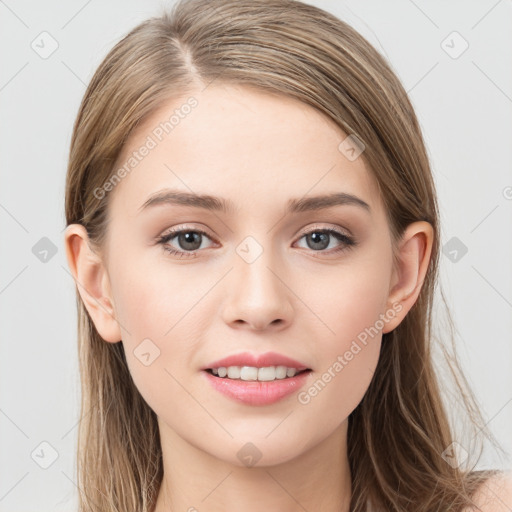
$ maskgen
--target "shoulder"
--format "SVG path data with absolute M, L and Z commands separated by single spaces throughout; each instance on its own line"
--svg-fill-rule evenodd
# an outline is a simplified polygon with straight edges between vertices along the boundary
M 478 488 L 473 497 L 473 501 L 476 507 L 473 510 L 484 512 L 508 512 L 512 510 L 512 471 L 502 471 L 492 476 Z

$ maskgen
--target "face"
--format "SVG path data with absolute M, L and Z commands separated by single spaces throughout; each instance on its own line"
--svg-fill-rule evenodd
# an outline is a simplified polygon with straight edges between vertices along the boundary
M 263 455 L 265 464 L 272 465 L 292 459 L 331 436 L 342 427 L 367 390 L 378 361 L 382 333 L 394 310 L 388 299 L 392 276 L 392 246 L 384 206 L 372 177 L 362 158 L 349 158 L 338 146 L 347 137 L 335 124 L 314 109 L 291 98 L 219 84 L 168 103 L 139 126 L 122 152 L 116 170 L 138 151 L 136 166 L 109 193 L 110 220 L 105 259 L 113 305 L 132 378 L 143 397 L 156 413 L 161 430 L 221 460 L 241 465 L 237 454 L 243 444 L 251 441 Z M 250 403 L 219 392 L 210 380 L 221 380 L 205 371 L 216 360 L 246 352 L 256 356 L 269 351 L 294 359 L 309 369 L 287 395 L 271 403 Z M 225 209 L 210 208 L 216 201 L 204 201 L 199 205 L 151 200 L 157 194 L 169 191 L 212 196 L 227 205 Z M 354 199 L 329 203 L 307 202 L 313 197 L 344 193 Z M 183 113 L 169 134 L 161 129 L 177 109 Z M 181 108 L 191 95 L 198 101 L 192 108 Z

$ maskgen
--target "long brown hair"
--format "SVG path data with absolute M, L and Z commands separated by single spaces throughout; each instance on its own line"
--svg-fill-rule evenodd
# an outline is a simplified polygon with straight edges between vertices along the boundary
M 263 91 L 292 97 L 312 106 L 333 120 L 345 133 L 354 135 L 366 145 L 363 155 L 380 188 L 395 245 L 410 222 L 427 220 L 435 229 L 431 259 L 419 298 L 398 327 L 383 336 L 379 363 L 366 395 L 349 417 L 348 446 L 353 491 L 350 510 L 362 512 L 369 501 L 379 509 L 390 511 L 463 511 L 475 490 L 491 475 L 453 458 L 451 442 L 461 439 L 453 434 L 433 363 L 434 333 L 432 327 L 432 310 L 438 275 L 440 227 L 435 187 L 420 127 L 408 96 L 386 60 L 352 27 L 321 9 L 293 0 L 182 0 L 170 11 L 141 23 L 115 45 L 98 68 L 87 89 L 74 124 L 67 175 L 65 205 L 66 222 L 84 225 L 94 248 L 101 252 L 107 229 L 108 193 L 100 199 L 94 192 L 112 176 L 120 151 L 134 128 L 163 103 L 209 85 L 214 81 L 256 87 Z M 121 343 L 108 343 L 101 339 L 77 291 L 78 335 L 82 396 L 77 469 L 80 511 L 152 512 L 163 476 L 162 456 L 156 416 L 140 395 L 131 378 Z M 442 348 L 461 403 L 476 431 L 496 442 L 483 425 L 481 414 L 455 357 L 451 319 L 441 337 L 452 342 Z M 458 442 L 472 456 L 474 447 Z

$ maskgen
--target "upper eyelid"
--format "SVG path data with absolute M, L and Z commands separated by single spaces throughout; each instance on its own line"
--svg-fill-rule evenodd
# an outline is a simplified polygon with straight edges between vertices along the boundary
M 210 238 L 214 241 L 216 241 L 216 237 L 210 234 L 207 229 L 195 227 L 190 227 L 186 226 L 179 226 L 176 228 L 172 228 L 162 234 L 158 236 L 158 239 L 162 239 L 172 235 L 175 236 L 183 232 L 198 232 L 204 234 Z
M 353 237 L 352 233 L 345 228 L 341 228 L 338 226 L 335 227 L 331 225 L 323 225 L 316 223 L 312 226 L 306 227 L 302 229 L 297 236 L 301 237 L 315 230 L 319 231 L 328 230 L 332 230 L 338 232 L 343 235 L 349 237 Z M 161 239 L 171 235 L 175 235 L 185 231 L 200 232 L 204 234 L 216 242 L 216 237 L 210 234 L 207 229 L 201 227 L 197 227 L 184 225 L 176 228 L 172 228 L 157 238 Z
M 313 225 L 302 229 L 295 239 L 294 244 L 305 236 L 313 232 L 318 231 L 334 232 L 335 234 L 330 233 L 331 236 L 335 236 L 339 242 L 343 243 L 343 238 L 345 238 L 347 242 L 350 241 L 351 245 L 357 243 L 357 239 L 353 236 L 351 232 L 344 228 L 322 225 L 318 223 L 314 223 Z M 168 243 L 182 232 L 199 232 L 203 235 L 205 235 L 215 244 L 219 244 L 219 243 L 216 237 L 209 234 L 207 229 L 189 226 L 185 225 L 181 226 L 177 225 L 179 227 L 173 228 L 156 238 L 159 243 Z M 195 251 L 182 251 L 188 253 L 192 253 Z M 340 237 L 336 237 L 335 233 L 340 235 Z
M 322 225 L 318 223 L 313 224 L 315 225 L 304 228 L 300 231 L 300 236 L 302 236 L 316 230 L 319 231 L 328 230 L 332 230 L 338 232 L 343 235 L 349 237 L 353 236 L 351 232 L 346 228 L 341 228 L 340 226 L 326 225 Z

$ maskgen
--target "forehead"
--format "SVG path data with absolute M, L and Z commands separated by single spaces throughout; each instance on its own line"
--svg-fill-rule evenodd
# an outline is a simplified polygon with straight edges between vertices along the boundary
M 110 198 L 112 210 L 122 207 L 125 215 L 133 216 L 150 195 L 165 188 L 200 194 L 209 194 L 228 198 L 237 210 L 252 206 L 259 208 L 281 207 L 291 197 L 339 192 L 355 194 L 366 202 L 382 209 L 377 185 L 363 158 L 349 159 L 339 146 L 348 137 L 331 119 L 312 107 L 292 98 L 279 94 L 272 94 L 249 87 L 217 84 L 168 101 L 137 127 L 124 146 L 115 168 L 126 168 L 125 176 L 115 187 Z

